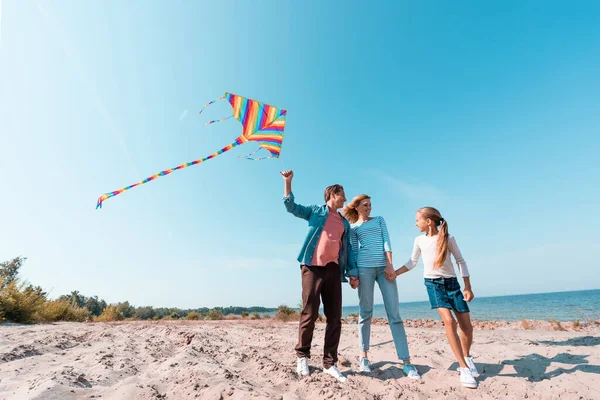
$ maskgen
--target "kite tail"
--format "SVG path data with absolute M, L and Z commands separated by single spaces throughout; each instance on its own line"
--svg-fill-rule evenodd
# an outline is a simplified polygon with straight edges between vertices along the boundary
M 207 161 L 245 142 L 244 138 L 240 136 L 232 143 L 215 152 L 204 158 L 185 163 L 173 168 L 162 171 L 147 178 L 141 181 L 112 192 L 105 193 L 98 198 L 96 209 L 102 208 L 102 203 L 108 199 L 117 195 L 125 191 L 140 185 L 151 181 L 159 177 L 167 175 L 175 171 Z
M 220 119 L 207 122 L 206 125 L 210 125 L 211 124 L 221 122 L 229 119 L 233 117 L 233 115 L 229 115 L 231 116 L 225 117 Z
M 199 111 L 199 115 L 208 107 L 214 103 L 221 100 L 225 99 L 225 96 L 223 96 L 219 98 L 208 103 Z M 213 120 L 206 123 L 206 125 L 209 125 L 215 123 L 221 122 L 229 119 L 233 117 L 233 115 L 231 115 L 217 120 Z
M 199 111 L 199 114 L 201 114 L 205 109 L 211 105 L 216 102 L 224 99 L 226 97 L 224 96 L 223 96 L 219 98 L 209 102 Z
M 238 158 L 244 158 L 250 160 L 260 160 L 276 158 L 274 156 L 270 155 L 271 156 L 261 157 L 252 157 L 253 155 L 262 149 L 262 147 L 259 147 L 259 149 L 245 156 L 238 156 Z

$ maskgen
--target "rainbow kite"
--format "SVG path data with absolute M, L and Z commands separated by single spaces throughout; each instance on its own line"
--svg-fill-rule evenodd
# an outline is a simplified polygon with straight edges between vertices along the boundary
M 226 120 L 234 116 L 242 125 L 242 134 L 232 143 L 204 158 L 185 163 L 171 169 L 164 170 L 141 181 L 118 190 L 101 195 L 98 199 L 96 209 L 101 208 L 104 201 L 134 187 L 151 181 L 159 177 L 167 175 L 175 171 L 207 161 L 237 146 L 250 141 L 258 142 L 259 148 L 267 149 L 271 156 L 258 158 L 251 157 L 256 151 L 244 157 L 252 160 L 261 160 L 267 158 L 279 158 L 283 139 L 287 111 L 250 99 L 226 92 L 224 96 L 207 104 L 199 113 L 201 114 L 208 106 L 222 99 L 227 99 L 233 109 L 233 115 L 219 120 L 210 121 L 206 125 Z

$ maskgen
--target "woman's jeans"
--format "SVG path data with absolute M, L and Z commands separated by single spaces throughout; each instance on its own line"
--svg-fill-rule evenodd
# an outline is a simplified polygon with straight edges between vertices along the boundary
M 381 291 L 393 339 L 399 360 L 406 360 L 410 359 L 406 335 L 404 325 L 399 313 L 399 303 L 397 285 L 396 280 L 391 282 L 387 280 L 383 273 L 386 267 L 376 267 L 374 268 L 359 268 L 359 277 L 360 281 L 358 286 L 359 304 L 360 309 L 359 314 L 358 332 L 360 349 L 363 351 L 369 351 L 371 324 L 373 311 L 374 291 L 375 282 L 377 282 Z

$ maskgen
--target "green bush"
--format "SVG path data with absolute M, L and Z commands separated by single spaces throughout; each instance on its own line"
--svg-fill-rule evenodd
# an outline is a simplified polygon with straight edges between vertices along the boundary
M 110 305 L 106 307 L 101 315 L 97 317 L 94 317 L 94 321 L 98 322 L 102 322 L 119 321 L 123 320 L 124 318 L 123 314 L 118 310 L 117 306 L 111 305 Z
M 258 312 L 253 312 L 251 317 L 249 318 L 253 320 L 260 319 L 261 319 L 261 318 Z
M 282 321 L 285 322 L 293 320 L 298 320 L 299 318 L 299 313 L 286 305 L 280 305 L 274 318 Z
M 206 318 L 210 320 L 222 320 L 224 319 L 224 315 L 222 311 L 219 309 L 214 308 L 210 310 L 209 310 L 207 314 Z
M 68 301 L 62 300 L 56 300 L 52 301 L 48 301 L 42 304 L 34 316 L 36 321 L 45 322 L 66 321 L 83 322 L 91 318 L 91 315 L 88 309 L 83 307 L 78 307 L 71 305 Z
M 42 305 L 46 302 L 46 298 L 45 294 L 40 287 L 34 287 L 24 282 L 20 284 L 18 280 L 14 280 L 0 290 L 0 318 L 14 322 L 21 323 L 30 323 L 35 322 L 35 315 Z
M 185 319 L 190 320 L 198 320 L 202 319 L 202 317 L 199 313 L 195 312 L 191 311 L 193 312 L 189 312 Z

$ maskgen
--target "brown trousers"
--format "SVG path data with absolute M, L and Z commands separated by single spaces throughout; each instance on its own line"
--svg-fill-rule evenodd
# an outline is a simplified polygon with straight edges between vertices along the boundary
M 320 298 L 323 302 L 324 312 L 327 321 L 326 326 L 324 342 L 323 365 L 327 369 L 338 362 L 338 347 L 341 334 L 342 293 L 339 264 L 329 263 L 325 267 L 301 265 L 302 287 L 302 310 L 300 315 L 298 344 L 295 349 L 297 356 L 310 358 L 310 352 L 315 322 L 319 315 Z

